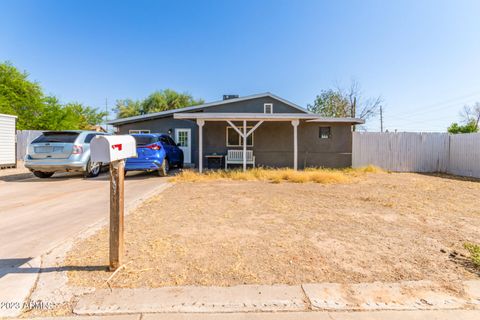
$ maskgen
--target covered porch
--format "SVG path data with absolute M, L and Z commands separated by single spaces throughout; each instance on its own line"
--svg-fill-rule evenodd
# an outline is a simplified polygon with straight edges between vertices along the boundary
M 227 156 L 226 163 L 230 157 L 230 163 L 241 164 L 244 171 L 247 169 L 247 165 L 255 165 L 255 154 L 253 154 L 253 133 L 264 126 L 271 127 L 275 124 L 283 123 L 280 135 L 277 129 L 268 131 L 268 137 L 263 137 L 263 145 L 267 144 L 272 145 L 283 144 L 282 147 L 288 149 L 289 166 L 296 170 L 299 168 L 299 137 L 298 128 L 301 123 L 305 124 L 315 122 L 320 122 L 325 124 L 332 123 L 343 123 L 344 125 L 360 123 L 358 119 L 346 118 L 326 118 L 315 114 L 293 113 L 274 113 L 270 114 L 260 113 L 199 113 L 175 113 L 174 118 L 196 121 L 198 128 L 198 169 L 201 173 L 204 169 L 205 147 L 205 140 L 207 140 L 207 147 L 216 141 L 222 140 L 228 147 L 222 153 Z M 219 129 L 211 134 L 205 139 L 205 132 L 204 128 L 206 123 L 216 124 L 219 128 L 221 123 L 226 129 L 226 143 L 221 136 L 223 132 Z M 228 150 L 229 142 L 229 131 L 231 136 L 238 133 L 239 143 L 235 145 L 236 149 Z M 288 146 L 283 145 L 288 139 Z M 292 129 L 287 129 L 286 124 Z M 235 161 L 231 161 L 234 156 Z M 264 141 L 268 138 L 268 142 Z

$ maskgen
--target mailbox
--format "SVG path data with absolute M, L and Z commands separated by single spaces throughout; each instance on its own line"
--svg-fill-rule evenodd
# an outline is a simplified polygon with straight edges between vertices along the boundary
M 136 149 L 136 141 L 132 136 L 128 135 L 98 135 L 90 142 L 91 160 L 92 162 L 96 162 L 107 163 L 137 156 Z

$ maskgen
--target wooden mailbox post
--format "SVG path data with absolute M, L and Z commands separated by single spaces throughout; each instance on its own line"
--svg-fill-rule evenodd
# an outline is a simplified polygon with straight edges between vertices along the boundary
M 122 265 L 124 252 L 124 173 L 125 159 L 136 156 L 136 144 L 134 138 L 128 135 L 104 136 L 99 135 L 92 139 L 90 147 L 91 149 L 91 162 L 110 163 L 110 221 L 109 244 L 109 267 L 111 271 L 114 271 Z

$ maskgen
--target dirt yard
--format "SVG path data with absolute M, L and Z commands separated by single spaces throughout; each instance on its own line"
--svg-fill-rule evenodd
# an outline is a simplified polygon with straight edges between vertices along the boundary
M 480 182 L 464 180 L 446 176 L 377 173 L 369 174 L 350 183 L 334 184 L 299 183 L 275 183 L 252 181 L 218 181 L 178 183 L 141 206 L 126 219 L 126 268 L 118 273 L 112 281 L 112 287 L 156 287 L 178 285 L 293 284 L 317 282 L 355 283 L 360 282 L 414 280 L 426 279 L 444 281 L 479 278 L 480 273 L 468 262 L 466 250 L 462 248 L 465 242 L 480 242 Z M 67 259 L 67 265 L 85 267 L 106 266 L 108 262 L 108 244 L 107 229 L 75 245 Z M 111 273 L 104 271 L 70 271 L 69 278 L 70 285 L 103 287 Z

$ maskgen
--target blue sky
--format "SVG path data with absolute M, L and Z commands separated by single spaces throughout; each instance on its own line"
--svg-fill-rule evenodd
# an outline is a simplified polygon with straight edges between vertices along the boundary
M 388 130 L 411 131 L 443 131 L 451 122 L 460 120 L 459 112 L 463 105 L 480 100 L 480 1 L 443 1 L 437 0 L 395 1 L 261 1 L 48 1 L 0 0 L 0 61 L 8 60 L 20 69 L 28 71 L 32 80 L 39 81 L 46 92 L 58 96 L 63 102 L 76 101 L 104 109 L 106 97 L 112 108 L 116 99 L 128 98 L 139 99 L 158 89 L 170 88 L 188 92 L 207 101 L 219 100 L 226 93 L 245 95 L 270 91 L 302 106 L 312 102 L 322 89 L 348 84 L 354 78 L 361 84 L 365 96 L 381 96 L 385 99 L 384 125 Z M 377 118 L 369 121 L 367 127 L 370 131 L 380 130 Z

